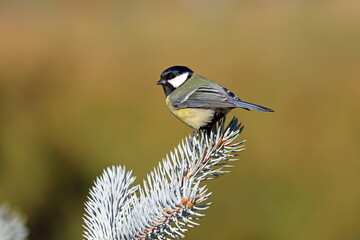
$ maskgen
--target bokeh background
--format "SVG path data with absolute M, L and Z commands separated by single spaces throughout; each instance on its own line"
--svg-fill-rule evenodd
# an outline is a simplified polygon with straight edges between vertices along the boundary
M 251 0 L 105 1 L 36 1 L 2 0 L 0 7 L 0 202 L 8 202 L 27 216 L 32 240 L 82 239 L 82 225 L 83 205 L 94 180 L 109 165 L 124 165 L 133 171 L 138 183 L 182 138 L 191 133 L 191 129 L 183 125 L 165 108 L 163 90 L 155 84 L 164 68 L 174 65 L 186 65 L 197 72 L 226 86 L 243 99 L 275 109 L 277 113 L 263 113 L 235 110 L 229 116 L 236 115 L 246 127 L 240 139 L 247 139 L 247 150 L 241 153 L 231 173 L 208 183 L 213 192 L 212 205 L 198 227 L 188 232 L 186 239 L 299 240 L 360 239 L 360 5 L 359 1 Z

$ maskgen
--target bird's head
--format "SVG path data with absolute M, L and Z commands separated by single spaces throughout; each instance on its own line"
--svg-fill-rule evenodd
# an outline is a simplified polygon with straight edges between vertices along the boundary
M 193 72 L 192 70 L 185 66 L 173 66 L 169 68 L 168 68 L 162 72 L 161 77 L 160 75 L 160 80 L 155 83 L 158 85 L 162 85 L 166 96 L 167 96 L 174 90 L 182 85 L 192 76 Z

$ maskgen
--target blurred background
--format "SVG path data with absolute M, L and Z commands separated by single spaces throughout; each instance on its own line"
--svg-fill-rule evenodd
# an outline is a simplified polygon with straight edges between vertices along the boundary
M 137 184 L 176 145 L 192 131 L 172 116 L 165 106 L 163 90 L 155 84 L 164 69 L 173 65 L 184 65 L 232 90 L 242 99 L 275 109 L 276 113 L 248 112 L 240 109 L 232 111 L 246 127 L 239 140 L 247 139 L 246 151 L 242 152 L 231 173 L 208 183 L 213 193 L 212 206 L 196 228 L 187 233 L 186 239 L 296 240 L 343 239 L 360 239 L 360 5 L 358 1 L 250 0 L 108 1 L 18 1 L 2 0 L 0 5 L 0 203 L 8 202 L 27 216 L 31 240 L 82 239 L 82 214 L 89 189 L 105 167 L 123 164 L 137 176 Z

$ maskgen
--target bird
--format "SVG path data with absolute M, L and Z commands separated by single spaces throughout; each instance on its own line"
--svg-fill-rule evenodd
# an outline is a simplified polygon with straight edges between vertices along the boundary
M 251 103 L 243 101 L 232 92 L 226 88 L 194 72 L 189 68 L 185 66 L 172 66 L 163 71 L 160 76 L 160 80 L 155 83 L 162 86 L 166 97 L 166 104 L 171 113 L 188 126 L 196 130 L 203 129 L 208 129 L 220 119 L 224 117 L 234 108 L 242 108 L 248 110 L 252 109 L 262 112 L 275 112 L 272 109 Z

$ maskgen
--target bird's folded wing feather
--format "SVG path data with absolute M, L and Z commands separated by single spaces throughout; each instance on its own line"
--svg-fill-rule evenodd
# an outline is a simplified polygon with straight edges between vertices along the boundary
M 191 92 L 181 99 L 177 99 L 177 100 L 173 102 L 174 107 L 178 109 L 189 108 L 233 108 L 237 106 L 228 100 L 227 95 L 221 90 L 210 87 L 200 87 L 195 90 Z

